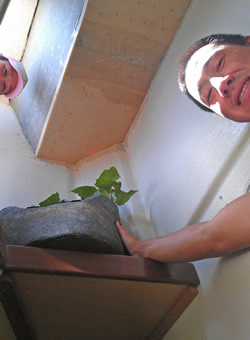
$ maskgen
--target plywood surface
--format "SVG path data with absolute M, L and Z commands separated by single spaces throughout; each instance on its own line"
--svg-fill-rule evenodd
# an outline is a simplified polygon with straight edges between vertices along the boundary
M 163 1 L 150 0 L 146 1 L 122 0 L 110 0 L 104 2 L 100 0 L 90 0 L 70 59 L 60 88 L 58 92 L 56 100 L 44 127 L 37 150 L 37 155 L 42 158 L 47 158 L 73 164 L 85 157 L 104 149 L 114 144 L 123 142 L 148 90 L 156 72 L 166 52 L 187 8 L 189 1 L 177 1 L 173 0 Z
M 65 0 L 46 1 L 39 2 L 23 61 L 30 76 L 29 82 L 22 94 L 12 101 L 25 133 L 38 157 L 60 163 L 73 164 L 88 156 L 115 144 L 123 142 L 128 131 L 137 114 L 159 66 L 163 59 L 188 7 L 190 0 L 111 0 L 107 1 L 97 0 L 74 0 L 74 6 Z

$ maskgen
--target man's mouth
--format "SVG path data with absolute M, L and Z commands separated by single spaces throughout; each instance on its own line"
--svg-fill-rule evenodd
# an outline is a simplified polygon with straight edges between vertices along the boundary
M 246 89 L 250 79 L 249 77 L 244 84 L 238 98 L 238 104 L 241 105 L 241 101 Z

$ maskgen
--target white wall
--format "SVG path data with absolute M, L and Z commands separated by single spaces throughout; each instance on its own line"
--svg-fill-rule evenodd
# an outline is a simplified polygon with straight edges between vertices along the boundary
M 13 110 L 10 106 L 0 103 L 0 166 L 0 187 L 1 191 L 0 200 L 0 209 L 10 206 L 28 207 L 26 206 L 36 205 L 54 192 L 59 191 L 64 199 L 69 199 L 71 195 L 69 193 L 69 188 L 71 188 L 72 174 L 68 169 L 60 166 L 47 163 L 37 159 L 30 147 L 28 142 L 25 138 Z
M 186 48 L 201 37 L 214 33 L 238 33 L 249 34 L 250 12 L 250 0 L 194 0 L 191 5 L 162 65 L 159 70 L 141 109 L 139 116 L 129 134 L 127 140 L 129 161 L 133 175 L 136 180 L 145 213 L 156 235 L 163 235 L 192 223 L 211 218 L 225 204 L 243 193 L 250 178 L 249 147 L 249 124 L 235 123 L 220 117 L 202 111 L 187 98 L 180 93 L 177 83 L 177 68 L 179 59 Z M 249 321 L 250 309 L 250 273 L 249 269 L 250 253 L 246 251 L 242 253 L 220 259 L 201 260 L 195 264 L 201 281 L 200 294 L 172 329 L 166 339 L 173 340 L 181 339 L 190 340 L 222 340 L 249 339 L 250 327 Z M 142 239 L 147 237 L 143 230 L 137 230 Z

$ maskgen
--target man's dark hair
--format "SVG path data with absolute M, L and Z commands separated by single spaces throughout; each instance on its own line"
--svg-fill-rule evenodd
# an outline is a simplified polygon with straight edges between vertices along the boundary
M 218 44 L 216 45 L 222 44 L 243 45 L 247 45 L 247 41 L 243 35 L 235 34 L 213 34 L 201 39 L 193 44 L 191 47 L 186 50 L 179 63 L 178 74 L 178 80 L 179 86 L 181 91 L 187 95 L 191 100 L 203 110 L 213 112 L 213 111 L 195 99 L 191 95 L 187 89 L 185 77 L 186 68 L 189 61 L 193 54 L 202 47 L 211 44 Z
M 0 55 L 0 60 L 8 61 L 10 60 L 2 55 Z

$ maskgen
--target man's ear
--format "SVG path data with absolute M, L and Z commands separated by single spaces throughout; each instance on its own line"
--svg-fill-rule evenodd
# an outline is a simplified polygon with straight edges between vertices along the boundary
M 248 45 L 250 45 L 250 36 L 245 36 L 245 39 Z

